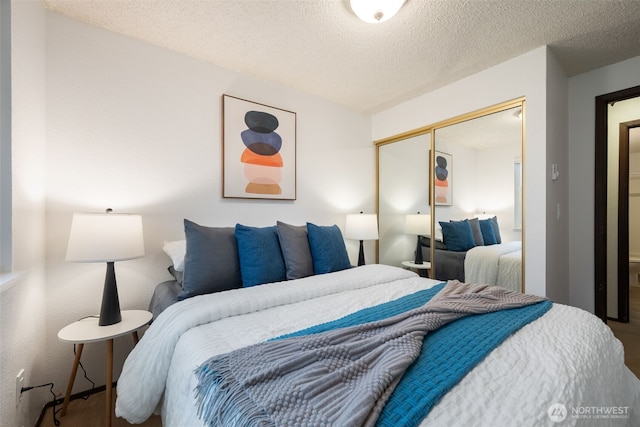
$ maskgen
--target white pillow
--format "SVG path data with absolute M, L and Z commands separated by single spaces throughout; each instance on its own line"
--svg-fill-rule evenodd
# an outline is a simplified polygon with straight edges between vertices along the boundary
M 182 240 L 174 241 L 165 241 L 163 245 L 163 250 L 171 259 L 175 270 L 180 272 L 184 271 L 184 260 L 186 253 L 186 240 Z

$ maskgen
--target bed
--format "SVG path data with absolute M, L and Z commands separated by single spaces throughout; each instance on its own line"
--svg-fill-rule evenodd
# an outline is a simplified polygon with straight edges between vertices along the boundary
M 502 240 L 496 216 L 482 220 L 475 218 L 458 221 L 439 222 L 441 229 L 435 238 L 435 279 L 444 280 L 455 279 L 470 283 L 481 283 L 500 286 L 510 289 L 517 290 L 522 289 L 522 270 L 521 266 L 522 254 L 520 241 L 506 242 Z M 424 260 L 430 261 L 431 257 L 430 249 L 431 239 L 427 237 L 421 237 L 420 241 Z
M 420 277 L 409 271 L 385 265 L 366 265 L 253 286 L 236 288 L 184 298 L 159 314 L 126 360 L 118 385 L 116 415 L 136 424 L 142 422 L 154 412 L 161 414 L 165 426 L 203 426 L 195 406 L 194 391 L 198 383 L 193 371 L 210 358 L 320 324 L 325 324 L 366 308 L 389 303 L 441 285 L 440 281 Z M 594 316 L 580 309 L 554 304 L 544 315 L 519 329 L 491 351 L 437 402 L 419 424 L 423 426 L 480 425 L 554 425 L 551 417 L 567 417 L 566 425 L 637 425 L 639 420 L 640 381 L 625 367 L 622 344 L 613 337 L 609 328 Z M 606 415 L 591 416 L 594 408 L 604 408 Z M 433 375 L 447 373 L 444 368 Z

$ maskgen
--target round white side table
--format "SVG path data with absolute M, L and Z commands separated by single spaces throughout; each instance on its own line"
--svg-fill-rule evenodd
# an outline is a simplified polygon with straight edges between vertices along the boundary
M 65 415 L 76 375 L 82 352 L 85 343 L 106 341 L 106 397 L 105 426 L 111 426 L 112 411 L 113 339 L 131 333 L 135 344 L 139 341 L 137 330 L 151 322 L 152 316 L 150 312 L 142 310 L 125 310 L 121 312 L 122 320 L 116 324 L 105 326 L 98 326 L 99 316 L 90 316 L 69 324 L 58 332 L 58 337 L 60 341 L 78 344 L 74 361 L 61 411 L 61 416 Z
M 403 266 L 416 271 L 420 276 L 425 277 L 430 277 L 430 274 L 431 266 L 430 262 L 423 262 L 423 264 L 416 264 L 412 261 L 403 261 L 402 264 Z

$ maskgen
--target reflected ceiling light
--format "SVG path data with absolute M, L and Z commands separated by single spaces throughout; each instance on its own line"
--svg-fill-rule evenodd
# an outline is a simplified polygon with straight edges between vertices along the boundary
M 514 116 L 521 120 L 522 117 L 522 108 L 519 108 L 518 106 L 514 112 Z
M 352 10 L 362 21 L 369 23 L 379 23 L 388 20 L 396 14 L 405 2 L 405 0 L 350 0 L 349 2 Z

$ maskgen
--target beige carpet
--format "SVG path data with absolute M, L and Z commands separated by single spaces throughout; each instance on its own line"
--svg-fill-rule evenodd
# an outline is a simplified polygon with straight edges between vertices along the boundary
M 617 338 L 623 343 L 625 351 L 625 363 L 636 376 L 640 378 L 640 283 L 638 283 L 638 278 L 633 271 L 630 275 L 630 299 L 629 323 L 622 323 L 608 320 L 608 324 Z
M 59 411 L 57 417 L 60 422 L 60 427 L 104 427 L 105 421 L 105 393 L 101 392 L 89 396 L 87 400 L 77 399 L 70 402 L 65 416 L 61 417 Z M 161 427 L 162 424 L 160 416 L 153 416 L 143 424 L 138 424 L 138 426 L 147 427 Z M 45 427 L 55 427 L 52 418 L 52 409 L 48 408 L 40 426 Z M 112 417 L 112 427 L 123 427 L 131 425 L 125 419 L 115 417 L 115 413 Z M 56 406 L 56 410 L 60 410 L 61 406 Z M 115 398 L 114 400 L 114 409 L 115 407 Z

